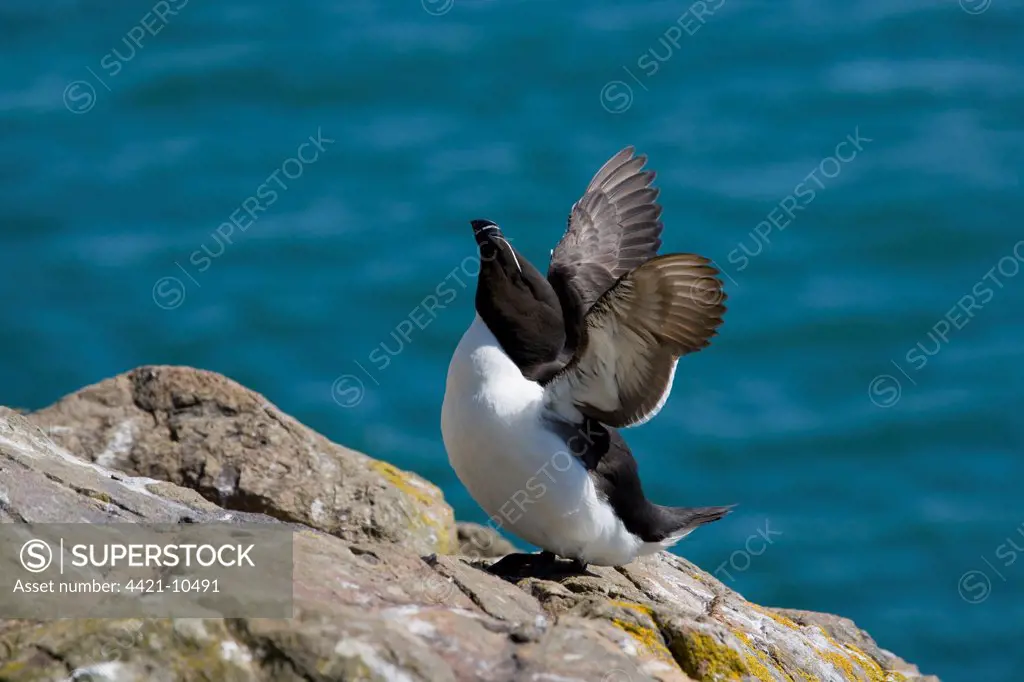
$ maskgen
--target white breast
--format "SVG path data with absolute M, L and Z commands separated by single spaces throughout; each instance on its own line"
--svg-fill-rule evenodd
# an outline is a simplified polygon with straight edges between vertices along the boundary
M 614 565 L 626 563 L 636 556 L 643 543 L 625 529 L 608 504 L 598 498 L 594 485 L 582 464 L 568 452 L 562 440 L 544 427 L 545 388 L 525 378 L 478 315 L 458 345 L 450 364 L 442 412 L 442 433 L 449 459 L 460 480 L 495 523 L 532 544 L 565 557 L 575 557 L 591 563 Z

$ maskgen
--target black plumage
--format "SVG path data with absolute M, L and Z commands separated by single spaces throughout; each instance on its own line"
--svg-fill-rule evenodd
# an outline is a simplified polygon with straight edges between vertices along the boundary
M 573 205 L 565 234 L 554 249 L 546 278 L 506 240 L 497 224 L 483 219 L 471 221 L 482 259 L 476 297 L 477 311 L 508 355 L 526 377 L 543 385 L 554 401 L 563 400 L 568 404 L 554 407 L 549 424 L 589 472 L 599 495 L 606 500 L 630 532 L 647 542 L 660 542 L 726 515 L 730 507 L 667 507 L 651 503 L 644 494 L 633 454 L 616 428 L 641 423 L 656 414 L 667 396 L 678 357 L 705 348 L 723 320 L 725 295 L 717 272 L 706 258 L 691 254 L 658 255 L 663 227 L 657 189 L 651 187 L 655 172 L 642 170 L 647 160 L 628 147 L 611 158 L 594 176 L 581 199 Z M 576 410 L 578 420 L 566 415 Z

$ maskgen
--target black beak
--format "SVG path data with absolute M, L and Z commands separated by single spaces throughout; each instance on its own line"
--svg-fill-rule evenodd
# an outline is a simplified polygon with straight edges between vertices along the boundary
M 469 222 L 474 230 L 474 235 L 478 244 L 482 244 L 487 241 L 492 235 L 502 236 L 500 229 L 496 223 L 486 219 L 476 219 Z

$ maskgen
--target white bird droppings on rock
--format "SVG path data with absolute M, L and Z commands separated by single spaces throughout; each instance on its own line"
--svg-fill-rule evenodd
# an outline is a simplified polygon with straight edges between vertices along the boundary
M 335 653 L 346 658 L 356 658 L 372 672 L 386 682 L 415 682 L 414 679 L 398 668 L 379 657 L 377 648 L 366 643 L 352 640 L 341 640 L 335 647 Z
M 118 424 L 114 433 L 103 452 L 96 456 L 95 463 L 106 468 L 115 468 L 122 457 L 130 452 L 135 438 L 134 423 L 129 419 Z
M 125 665 L 118 662 L 106 662 L 75 669 L 67 679 L 71 682 L 134 682 L 136 678 Z
M 319 499 L 315 499 L 311 505 L 310 515 L 314 522 L 320 523 L 327 519 L 324 503 Z
M 221 642 L 220 651 L 221 658 L 226 661 L 247 669 L 252 661 L 252 657 L 249 651 L 242 648 L 233 640 L 226 640 Z

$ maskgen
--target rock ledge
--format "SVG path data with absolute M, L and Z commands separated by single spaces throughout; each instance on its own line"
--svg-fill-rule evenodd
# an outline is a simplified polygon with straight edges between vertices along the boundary
M 502 579 L 484 569 L 511 546 L 487 529 L 470 524 L 458 527 L 438 488 L 419 477 L 333 443 L 279 411 L 263 397 L 218 374 L 182 367 L 143 367 L 73 393 L 48 408 L 26 415 L 0 407 L 0 522 L 249 522 L 294 524 L 294 619 L 228 619 L 0 621 L 0 681 L 83 680 L 114 682 L 380 680 L 389 682 L 483 680 L 639 682 L 649 680 L 872 681 L 938 681 L 882 648 L 849 620 L 834 615 L 766 608 L 751 603 L 688 561 L 665 552 L 617 569 L 594 567 L 585 575 L 540 574 Z

